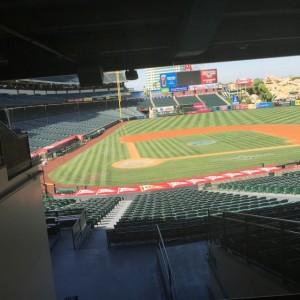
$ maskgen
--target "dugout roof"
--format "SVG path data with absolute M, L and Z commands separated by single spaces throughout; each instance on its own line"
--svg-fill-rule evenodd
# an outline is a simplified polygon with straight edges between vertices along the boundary
M 0 80 L 14 79 L 61 75 L 76 74 L 81 70 L 93 73 L 92 69 L 110 71 L 180 64 L 186 64 L 295 55 L 300 55 L 300 0 L 254 0 L 250 1 L 232 0 L 155 0 L 151 1 L 131 0 L 32 0 L 20 1 L 2 0 L 0 4 L 1 19 L 0 24 Z

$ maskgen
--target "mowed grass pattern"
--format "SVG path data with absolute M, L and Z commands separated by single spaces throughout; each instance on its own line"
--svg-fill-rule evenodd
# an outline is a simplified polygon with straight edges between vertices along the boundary
M 220 112 L 153 119 L 131 121 L 87 150 L 49 174 L 54 181 L 66 184 L 96 186 L 115 186 L 144 184 L 203 175 L 212 174 L 219 172 L 229 171 L 258 166 L 263 162 L 267 164 L 276 164 L 300 159 L 300 147 L 296 147 L 279 149 L 248 152 L 243 155 L 239 154 L 233 154 L 169 161 L 157 166 L 141 169 L 116 169 L 111 166 L 115 162 L 128 159 L 129 155 L 126 145 L 119 142 L 121 136 L 168 130 L 172 130 L 188 128 L 245 124 L 300 124 L 300 107 L 284 107 L 279 108 L 243 111 L 236 111 Z M 158 152 L 165 151 L 163 158 L 171 156 L 167 152 L 180 147 L 175 144 L 162 147 L 157 139 L 160 151 L 146 147 L 141 155 L 145 157 L 150 155 L 154 150 Z M 285 140 L 268 136 L 269 141 L 261 141 L 261 147 L 266 147 L 281 145 Z M 257 139 L 257 135 L 254 140 L 250 136 L 244 146 L 240 145 L 240 150 L 252 148 Z M 228 133 L 223 133 L 225 142 L 230 140 Z M 171 155 L 179 157 L 178 151 Z M 180 145 L 184 145 L 184 140 L 179 140 Z M 192 155 L 184 151 L 183 156 Z M 174 140 L 178 143 L 179 137 Z M 200 151 L 205 151 L 203 146 Z M 228 147 L 230 143 L 226 142 Z
M 188 156 L 224 152 L 271 147 L 282 145 L 287 145 L 286 140 L 281 138 L 264 134 L 248 131 L 231 131 L 229 132 L 225 132 L 179 137 L 166 138 L 147 141 L 135 143 L 138 150 L 142 157 L 147 158 L 166 158 Z M 212 144 L 204 145 L 190 145 L 190 143 L 199 141 L 210 142 Z

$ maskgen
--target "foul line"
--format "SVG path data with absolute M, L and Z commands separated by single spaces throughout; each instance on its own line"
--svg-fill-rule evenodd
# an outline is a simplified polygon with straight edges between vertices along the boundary
M 167 161 L 178 160 L 194 158 L 206 157 L 213 156 L 223 155 L 230 154 L 234 154 L 243 153 L 260 151 L 269 150 L 279 149 L 286 148 L 295 147 L 299 147 L 299 145 L 287 145 L 285 146 L 279 146 L 260 148 L 249 149 L 243 150 L 239 150 L 227 152 L 222 152 L 206 154 L 195 155 L 185 156 L 175 157 L 169 158 L 165 158 L 162 160 Z
M 127 145 L 128 151 L 131 159 L 139 159 L 141 158 L 137 149 L 134 143 L 126 143 Z

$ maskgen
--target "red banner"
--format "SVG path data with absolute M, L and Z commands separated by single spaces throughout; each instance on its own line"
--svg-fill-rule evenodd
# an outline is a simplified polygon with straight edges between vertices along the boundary
M 274 166 L 267 166 L 265 167 L 255 168 L 251 168 L 243 170 L 223 173 L 219 173 L 211 175 L 205 176 L 197 176 L 190 178 L 150 184 L 146 184 L 137 186 L 109 187 L 99 188 L 90 188 L 82 189 L 76 192 L 75 196 L 85 196 L 89 197 L 103 195 L 113 195 L 148 192 L 169 189 L 192 186 L 199 184 L 210 183 L 219 181 L 228 180 L 235 178 L 245 177 L 255 175 L 262 175 L 267 173 L 272 172 L 282 171 L 282 168 Z M 292 166 L 285 169 L 286 170 L 297 168 L 299 169 L 299 166 Z

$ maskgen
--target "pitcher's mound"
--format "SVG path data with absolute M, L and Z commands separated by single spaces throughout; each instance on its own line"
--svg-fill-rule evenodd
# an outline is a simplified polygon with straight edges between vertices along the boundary
M 113 165 L 113 167 L 118 168 L 145 168 L 155 166 L 160 164 L 164 161 L 161 159 L 143 158 L 139 158 L 141 159 L 129 159 L 121 161 L 115 162 Z

